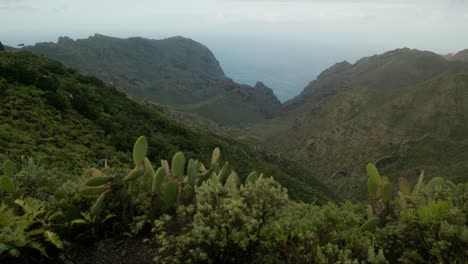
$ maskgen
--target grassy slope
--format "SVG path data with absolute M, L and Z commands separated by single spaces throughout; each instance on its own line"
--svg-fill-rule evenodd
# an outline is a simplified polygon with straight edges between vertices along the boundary
M 337 95 L 320 106 L 322 115 L 300 119 L 295 130 L 289 132 L 290 142 L 289 153 L 294 153 L 298 159 L 311 162 L 317 169 L 317 176 L 347 196 L 365 197 L 365 164 L 386 156 L 397 157 L 394 161 L 382 168 L 382 172 L 395 181 L 400 176 L 405 176 L 414 181 L 422 168 L 429 177 L 441 176 L 458 181 L 467 176 L 461 173 L 467 169 L 468 153 L 467 128 L 468 118 L 468 74 L 444 74 L 429 81 L 413 86 L 409 86 L 390 91 L 379 91 L 362 88 L 350 90 Z M 409 144 L 409 149 L 402 155 L 397 154 L 402 142 L 419 138 L 430 133 L 428 138 L 418 143 Z M 348 172 L 346 177 L 329 178 L 339 169 Z M 311 144 L 304 144 L 308 139 Z
M 130 99 L 124 94 L 113 87 L 104 84 L 96 78 L 83 76 L 63 67 L 59 63 L 28 52 L 1 52 L 0 57 L 0 129 L 0 160 L 7 156 L 16 159 L 23 155 L 30 155 L 43 158 L 51 166 L 58 166 L 71 170 L 96 164 L 98 160 L 107 158 L 112 166 L 128 166 L 131 162 L 128 158 L 134 140 L 141 135 L 146 135 L 150 144 L 149 156 L 152 160 L 167 159 L 180 149 L 189 157 L 201 157 L 203 162 L 207 162 L 213 148 L 220 147 L 225 159 L 231 161 L 241 177 L 245 177 L 250 170 L 257 170 L 274 177 L 289 190 L 291 196 L 309 201 L 316 199 L 320 202 L 335 198 L 333 194 L 321 185 L 312 187 L 296 179 L 302 175 L 289 174 L 280 168 L 281 164 L 269 163 L 255 152 L 248 145 L 229 139 L 203 132 L 195 132 L 168 119 L 156 108 Z
M 390 155 L 393 161 L 381 165 L 382 172 L 394 181 L 401 175 L 413 182 L 423 168 L 426 172 L 427 177 L 443 176 L 458 182 L 466 178 L 468 155 L 468 74 L 468 65 L 461 62 L 450 62 L 434 53 L 403 49 L 362 59 L 353 65 L 333 68 L 306 88 L 301 96 L 287 103 L 282 116 L 262 125 L 258 124 L 247 130 L 261 138 L 267 138 L 265 143 L 293 159 L 312 168 L 313 175 L 321 180 L 344 197 L 360 199 L 366 197 L 365 184 L 366 177 L 365 164 Z M 402 142 L 419 138 L 426 134 L 432 135 L 419 143 L 409 144 L 408 150 L 402 155 L 397 154 Z M 265 133 L 262 127 L 273 127 L 276 133 Z M 344 175 L 340 173 L 333 177 L 336 173 L 344 170 Z

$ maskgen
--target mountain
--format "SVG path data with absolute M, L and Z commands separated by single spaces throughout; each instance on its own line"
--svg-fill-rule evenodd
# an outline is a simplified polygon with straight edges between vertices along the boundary
M 159 40 L 153 40 L 137 37 L 122 39 L 97 34 L 86 39 L 73 40 L 67 37 L 60 37 L 57 43 L 39 43 L 33 46 L 28 46 L 23 49 L 38 53 L 61 62 L 66 66 L 77 69 L 82 74 L 95 76 L 120 88 L 130 95 L 142 98 L 178 109 L 198 113 L 221 124 L 232 124 L 262 120 L 276 114 L 282 106 L 271 89 L 260 83 L 254 87 L 238 84 L 226 77 L 217 60 L 208 48 L 197 42 L 180 36 Z
M 464 172 L 468 167 L 468 64 L 460 61 L 447 60 L 438 54 L 404 48 L 361 59 L 354 64 L 343 62 L 334 65 L 319 75 L 317 79 L 309 84 L 300 95 L 285 103 L 278 122 L 293 123 L 288 129 L 275 136 L 275 140 L 269 139 L 271 145 L 276 145 L 278 150 L 295 160 L 307 164 L 316 171 L 314 175 L 345 198 L 363 199 L 367 196 L 365 187 L 366 175 L 364 163 L 376 162 L 379 170 L 389 177 L 395 184 L 401 175 L 414 183 L 421 170 L 425 170 L 426 177 L 445 176 L 457 182 L 467 180 Z
M 61 168 L 76 174 L 83 173 L 76 168 L 87 168 L 105 160 L 113 167 L 128 167 L 132 162 L 129 158 L 135 139 L 142 135 L 147 136 L 150 146 L 148 157 L 153 161 L 168 158 L 181 149 L 188 157 L 198 157 L 209 164 L 210 154 L 215 147 L 220 147 L 224 160 L 229 160 L 241 178 L 245 178 L 250 171 L 257 170 L 273 177 L 289 190 L 291 197 L 308 201 L 324 202 L 335 199 L 334 194 L 318 181 L 310 176 L 309 172 L 297 164 L 258 153 L 250 145 L 210 133 L 192 130 L 171 120 L 158 107 L 130 97 L 115 87 L 96 78 L 79 74 L 73 69 L 63 67 L 60 63 L 29 52 L 0 52 L 0 141 L 0 161 L 6 158 L 17 159 L 24 155 L 40 159 L 49 166 Z
M 5 51 L 5 49 L 4 45 L 0 42 L 0 51 Z
M 446 55 L 446 58 L 451 61 L 463 61 L 467 62 L 468 60 L 468 49 L 466 49 L 454 54 L 452 54 Z

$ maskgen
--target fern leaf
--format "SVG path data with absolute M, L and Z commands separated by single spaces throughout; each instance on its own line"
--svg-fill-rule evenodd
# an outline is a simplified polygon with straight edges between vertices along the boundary
M 40 228 L 38 229 L 34 229 L 27 232 L 26 233 L 25 235 L 29 237 L 32 237 L 38 235 L 43 234 L 45 230 Z
M 48 258 L 49 258 L 49 257 L 46 252 L 45 247 L 40 243 L 36 241 L 32 241 L 30 242 L 29 242 L 28 246 L 31 248 L 38 250 L 40 253 Z
M 55 245 L 57 248 L 62 249 L 63 249 L 63 244 L 59 236 L 55 233 L 51 231 L 46 231 L 45 233 L 44 231 L 44 236 L 46 239 L 48 241 Z

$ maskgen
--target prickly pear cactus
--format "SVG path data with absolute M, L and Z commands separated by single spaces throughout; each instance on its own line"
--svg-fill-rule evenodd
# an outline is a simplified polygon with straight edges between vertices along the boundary
M 8 193 L 12 193 L 16 192 L 16 186 L 14 182 L 10 178 L 6 176 L 2 176 L 1 178 L 0 176 L 0 185 L 1 189 Z
M 13 177 L 15 173 L 15 166 L 13 162 L 9 160 L 6 160 L 3 165 L 3 167 L 4 175 L 0 177 L 0 190 L 2 190 L 8 193 L 12 194 L 16 192 L 16 185 L 14 181 L 13 182 Z
M 365 231 L 374 232 L 378 226 L 380 222 L 380 219 L 377 217 L 373 217 L 369 219 L 360 227 L 361 231 Z
M 147 154 L 148 148 L 148 143 L 146 137 L 142 136 L 140 137 L 139 137 L 134 145 L 133 152 L 133 157 L 135 165 L 136 166 L 138 166 L 142 164 Z
M 247 177 L 245 181 L 245 184 L 252 183 L 252 184 L 256 182 L 258 179 L 258 175 L 256 171 L 254 171 L 250 173 Z
M 172 172 L 173 176 L 181 180 L 183 179 L 184 170 L 186 161 L 185 156 L 183 153 L 184 152 L 177 152 L 174 156 L 172 160 Z

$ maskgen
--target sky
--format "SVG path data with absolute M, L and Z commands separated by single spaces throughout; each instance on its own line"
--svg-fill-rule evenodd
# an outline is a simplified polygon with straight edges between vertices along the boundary
M 60 0 L 0 0 L 0 41 L 7 45 L 15 46 L 20 43 L 29 44 L 40 42 L 56 41 L 60 35 L 75 38 L 86 38 L 97 33 L 117 37 L 139 36 L 156 39 L 180 35 L 191 38 L 208 46 L 219 60 L 226 74 L 238 82 L 253 84 L 259 80 L 272 87 L 282 101 L 297 95 L 308 82 L 313 80 L 321 71 L 337 62 L 345 60 L 353 62 L 362 57 L 402 47 L 415 48 L 445 54 L 468 48 L 468 0 L 189 0 L 173 0 L 169 1 L 151 0 L 82 0 L 78 1 Z

